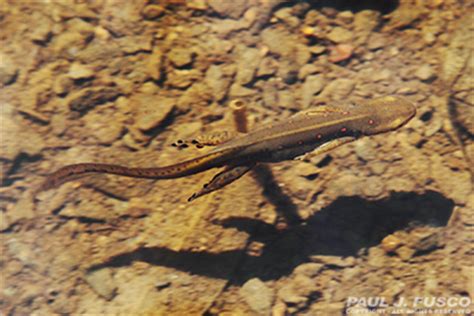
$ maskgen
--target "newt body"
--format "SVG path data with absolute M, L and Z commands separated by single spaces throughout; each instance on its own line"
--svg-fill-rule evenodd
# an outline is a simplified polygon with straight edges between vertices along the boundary
M 66 166 L 48 176 L 42 189 L 48 189 L 87 173 L 105 173 L 138 178 L 167 179 L 182 177 L 205 171 L 212 168 L 225 167 L 223 171 L 219 173 L 197 193 L 192 196 L 190 200 L 218 189 L 238 179 L 258 163 L 268 163 L 288 160 L 312 151 L 317 154 L 326 152 L 341 145 L 355 140 L 363 136 L 368 136 L 387 132 L 395 130 L 407 123 L 415 114 L 416 110 L 413 104 L 403 98 L 388 96 L 357 104 L 343 104 L 331 106 L 321 106 L 314 109 L 299 113 L 285 121 L 260 127 L 251 132 L 228 139 L 223 139 L 209 152 L 199 157 L 169 166 L 152 168 L 130 168 L 113 164 L 83 163 Z

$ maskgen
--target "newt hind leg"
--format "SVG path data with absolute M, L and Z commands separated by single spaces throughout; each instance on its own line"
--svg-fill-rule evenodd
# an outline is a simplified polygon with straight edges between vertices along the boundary
M 215 175 L 209 183 L 205 184 L 201 190 L 193 194 L 188 200 L 188 203 L 195 199 L 199 197 L 207 194 L 222 188 L 238 179 L 250 170 L 256 165 L 251 163 L 250 165 L 238 166 L 227 166 L 224 170 L 219 173 Z
M 173 143 L 172 144 L 173 147 L 177 147 L 179 149 L 183 149 L 192 146 L 194 146 L 198 148 L 202 148 L 206 146 L 215 146 L 223 143 L 235 137 L 239 134 L 238 132 L 226 131 L 221 131 L 217 132 L 214 132 L 200 135 L 192 139 L 186 140 L 182 140 L 180 139 Z

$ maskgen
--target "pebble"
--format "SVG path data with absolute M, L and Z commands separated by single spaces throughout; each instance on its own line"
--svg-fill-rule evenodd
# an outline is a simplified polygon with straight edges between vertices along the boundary
M 165 13 L 165 9 L 163 6 L 159 5 L 146 5 L 142 11 L 142 14 L 145 19 L 152 20 L 161 17 Z
M 382 249 L 386 252 L 389 253 L 393 252 L 403 244 L 402 240 L 401 240 L 396 236 L 392 234 L 387 236 L 382 240 L 381 245 Z
M 91 87 L 80 90 L 73 93 L 69 94 L 65 102 L 72 111 L 85 112 L 101 104 L 115 100 L 121 93 L 117 87 L 112 87 L 99 86 L 95 87 Z
M 437 155 L 431 155 L 431 176 L 441 190 L 443 194 L 452 199 L 458 204 L 465 204 L 472 193 L 472 187 L 471 176 L 468 171 L 461 171 L 453 170 L 445 165 L 441 156 Z
M 431 66 L 427 64 L 425 64 L 421 66 L 415 71 L 415 76 L 422 81 L 431 81 L 437 77 L 435 72 Z
M 353 33 L 350 31 L 342 27 L 336 27 L 331 30 L 327 36 L 327 38 L 331 41 L 335 43 L 340 43 L 349 42 L 353 37 Z
M 33 198 L 30 193 L 24 192 L 20 198 L 17 202 L 13 204 L 9 204 L 7 207 L 7 211 L 8 221 L 10 225 L 14 224 L 21 220 L 26 219 L 35 218 L 35 206 L 33 200 Z
M 331 180 L 331 181 L 328 185 L 328 195 L 336 197 L 343 196 L 353 196 L 362 194 L 364 184 L 360 178 L 351 173 L 342 173 L 337 177 Z
M 229 95 L 233 97 L 246 97 L 254 95 L 258 92 L 257 91 L 249 88 L 244 87 L 236 83 L 234 83 L 230 88 L 230 90 Z
M 407 261 L 411 259 L 415 253 L 416 251 L 413 249 L 407 246 L 403 245 L 395 250 L 395 251 L 400 258 L 404 261 Z
M 270 314 L 272 305 L 274 300 L 274 293 L 272 289 L 267 286 L 264 282 L 257 278 L 254 278 L 249 280 L 239 289 L 239 293 L 253 311 L 259 314 L 266 315 Z
M 294 269 L 293 273 L 296 274 L 301 274 L 308 277 L 312 278 L 317 276 L 324 266 L 325 265 L 321 263 L 317 263 L 312 262 L 308 263 L 305 263 L 298 266 Z
M 375 175 L 380 175 L 384 173 L 387 169 L 388 168 L 388 164 L 386 162 L 380 161 L 374 161 L 369 164 L 369 168 L 371 172 Z
M 343 61 L 349 59 L 352 55 L 354 50 L 354 46 L 347 44 L 340 44 L 330 48 L 330 53 L 328 59 L 331 62 L 335 63 Z
M 353 28 L 357 39 L 356 43 L 364 43 L 368 38 L 373 30 L 379 25 L 380 21 L 380 13 L 374 10 L 363 10 L 356 13 L 354 17 Z
M 336 101 L 346 99 L 350 95 L 354 88 L 356 82 L 352 79 L 341 78 L 332 81 L 326 85 L 324 89 L 321 93 L 321 99 L 328 99 Z
M 298 75 L 298 79 L 303 80 L 305 80 L 308 76 L 319 72 L 320 68 L 313 64 L 305 64 L 304 66 L 300 68 Z
M 0 212 L 0 231 L 3 231 L 9 228 L 11 224 L 10 223 L 7 217 L 5 212 L 1 211 Z
M 385 252 L 381 249 L 377 247 L 371 247 L 368 252 L 368 259 L 367 261 L 370 266 L 379 268 L 384 266 L 386 261 Z
M 250 48 L 245 46 L 238 46 L 236 50 L 240 51 L 237 64 L 237 72 L 235 80 L 238 84 L 245 85 L 249 83 L 253 80 L 257 70 L 261 62 L 262 57 L 258 49 L 254 48 Z
M 224 17 L 230 17 L 234 19 L 239 19 L 246 10 L 247 8 L 247 0 L 235 0 L 231 1 L 213 0 L 208 0 L 208 5 L 215 11 L 220 15 Z
M 221 66 L 215 65 L 211 65 L 207 71 L 205 75 L 204 83 L 211 89 L 215 101 L 219 102 L 227 95 L 229 88 L 231 82 L 229 78 L 225 76 Z
M 194 53 L 191 49 L 187 48 L 174 48 L 169 52 L 167 56 L 168 58 L 174 66 L 180 68 L 188 66 L 193 62 Z
M 383 35 L 379 33 L 372 33 L 372 36 L 371 34 L 367 44 L 367 48 L 370 50 L 377 50 L 383 48 L 386 44 L 386 37 Z
M 90 67 L 89 66 L 78 63 L 72 63 L 69 68 L 68 77 L 74 80 L 91 78 L 95 76 L 95 71 Z
M 348 11 L 343 11 L 338 13 L 337 18 L 337 19 L 342 21 L 343 22 L 347 24 L 352 23 L 354 18 L 354 14 L 352 11 L 346 10 Z
M 173 111 L 176 105 L 176 101 L 171 98 L 160 98 L 154 95 L 143 94 L 132 101 L 133 107 L 137 109 L 134 126 L 142 132 L 146 132 L 151 130 L 159 126 Z
M 16 118 L 10 111 L 11 104 L 5 102 L 2 105 L 2 111 L 0 111 L 0 118 L 2 135 L 2 139 L 0 142 L 0 157 L 5 160 L 10 161 L 14 161 L 22 152 L 30 156 L 30 157 L 39 154 L 45 145 L 42 137 L 31 129 L 17 122 Z M 24 139 L 29 141 L 17 141 L 20 139 Z
M 373 198 L 377 197 L 381 195 L 382 195 L 385 190 L 384 180 L 383 182 L 379 177 L 372 176 L 370 177 L 369 177 L 364 180 L 365 184 L 362 188 L 363 193 L 366 197 Z
M 377 156 L 376 145 L 373 140 L 369 138 L 365 138 L 355 142 L 354 148 L 357 156 L 358 156 L 358 158 L 365 162 L 375 160 L 376 156 Z
M 270 57 L 266 57 L 261 60 L 261 61 L 257 71 L 257 77 L 268 76 L 275 74 L 278 68 L 278 63 L 274 58 Z
M 73 87 L 74 85 L 73 80 L 67 75 L 60 75 L 58 76 L 57 76 L 53 84 L 53 91 L 58 95 L 65 95 L 69 93 Z
M 181 89 L 185 89 L 192 85 L 195 81 L 199 79 L 201 75 L 200 71 L 196 69 L 186 70 L 180 70 L 176 69 L 173 71 L 169 72 L 167 80 L 167 83 L 172 87 Z
M 310 260 L 315 263 L 318 263 L 331 266 L 342 268 L 350 267 L 355 265 L 355 259 L 352 257 L 348 257 L 344 258 L 339 256 L 313 255 L 311 257 L 310 255 Z
M 371 77 L 372 81 L 375 82 L 384 81 L 392 78 L 393 77 L 392 72 L 388 69 L 385 68 L 379 71 L 374 71 L 373 75 Z
M 11 84 L 15 82 L 18 72 L 18 67 L 14 64 L 12 59 L 7 55 L 2 53 L 0 53 L 0 82 L 2 86 L 10 85 Z
M 117 287 L 115 284 L 111 270 L 107 268 L 101 269 L 89 272 L 85 276 L 85 281 L 90 285 L 94 292 L 105 299 L 109 301 L 113 299 L 116 295 Z
M 321 92 L 325 85 L 325 80 L 323 76 L 324 75 L 312 75 L 307 77 L 302 87 L 301 95 L 303 108 L 306 108 L 311 105 L 311 103 L 315 95 Z

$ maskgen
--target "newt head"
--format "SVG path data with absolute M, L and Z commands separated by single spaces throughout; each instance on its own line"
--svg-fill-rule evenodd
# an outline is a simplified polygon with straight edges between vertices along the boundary
M 416 109 L 413 103 L 404 98 L 392 96 L 386 96 L 372 100 L 360 106 L 362 111 L 366 113 L 368 120 L 361 129 L 361 132 L 365 135 L 372 135 L 395 130 L 404 125 L 414 117 L 416 113 Z

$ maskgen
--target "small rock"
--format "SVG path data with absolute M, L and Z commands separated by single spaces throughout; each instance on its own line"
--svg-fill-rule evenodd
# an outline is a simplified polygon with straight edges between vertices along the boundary
M 347 98 L 351 93 L 354 89 L 355 85 L 355 80 L 351 79 L 342 78 L 338 79 L 332 81 L 326 85 L 323 91 L 320 95 L 322 99 L 338 100 L 342 100 Z
M 98 105 L 115 100 L 122 92 L 116 87 L 108 87 L 100 86 L 98 87 L 92 87 L 80 90 L 70 94 L 66 99 L 66 103 L 71 110 L 80 112 L 84 112 L 88 111 Z
M 292 92 L 285 90 L 280 90 L 282 91 L 278 91 L 277 97 L 278 101 L 278 106 L 289 109 L 293 109 L 298 107 L 296 103 L 295 98 Z
M 387 169 L 388 165 L 386 162 L 380 161 L 374 161 L 369 164 L 369 167 L 371 171 L 374 175 L 380 175 L 384 173 Z
M 257 71 L 257 77 L 268 76 L 275 74 L 278 68 L 278 64 L 276 60 L 274 58 L 270 57 L 266 57 L 261 60 L 261 61 Z
M 162 76 L 163 57 L 163 53 L 159 49 L 155 48 L 152 52 L 148 58 L 148 60 L 146 70 L 148 74 L 153 80 L 157 81 L 161 80 Z
M 10 226 L 10 224 L 5 212 L 0 212 L 0 231 L 3 231 L 9 228 Z
M 93 69 L 85 65 L 84 65 L 77 63 L 73 63 L 70 67 L 68 74 L 68 77 L 74 80 L 82 79 L 86 79 L 94 77 L 95 73 Z
M 336 27 L 331 30 L 327 36 L 327 38 L 331 41 L 335 43 L 340 43 L 349 42 L 353 37 L 353 33 L 350 31 L 344 28 L 340 27 Z
M 117 287 L 114 281 L 111 270 L 107 268 L 102 269 L 93 271 L 86 273 L 85 280 L 98 295 L 104 298 L 109 301 L 113 299 L 116 294 Z
M 53 91 L 58 95 L 63 95 L 68 94 L 71 90 L 73 88 L 74 84 L 72 79 L 66 75 L 59 75 L 54 82 L 53 87 Z
M 415 76 L 422 81 L 431 81 L 436 78 L 436 74 L 431 66 L 427 64 L 425 64 L 418 68 L 415 72 Z
M 289 27 L 294 28 L 298 27 L 300 23 L 300 21 L 297 17 L 292 14 L 293 8 L 289 7 L 285 7 L 283 8 L 278 10 L 274 13 L 274 17 L 288 25 Z
M 274 300 L 274 294 L 272 290 L 268 287 L 261 280 L 257 278 L 253 278 L 248 281 L 240 288 L 239 292 L 251 309 L 259 314 L 266 315 L 270 314 L 272 305 Z
M 17 66 L 13 63 L 12 59 L 7 55 L 6 54 L 0 53 L 0 82 L 2 86 L 5 86 L 13 83 L 16 79 L 18 72 L 19 71 Z
M 296 274 L 301 274 L 306 276 L 312 278 L 318 275 L 321 270 L 324 266 L 324 264 L 320 263 L 316 263 L 310 262 L 312 263 L 305 263 L 298 266 L 294 269 L 293 273 Z
M 353 257 L 349 257 L 343 258 L 339 256 L 335 256 L 315 255 L 311 255 L 310 258 L 312 262 L 319 263 L 330 266 L 338 267 L 343 268 L 350 267 L 355 265 L 355 261 Z
M 153 44 L 153 37 L 145 35 L 139 36 L 128 36 L 118 39 L 117 41 L 122 51 L 127 54 L 135 54 L 139 52 L 151 52 L 153 47 L 152 42 Z
M 302 99 L 302 104 L 303 108 L 307 108 L 311 103 L 315 95 L 322 91 L 325 85 L 325 81 L 323 76 L 321 75 L 312 75 L 307 77 L 302 87 L 301 97 Z
M 253 79 L 257 69 L 259 67 L 262 57 L 258 49 L 245 47 L 240 47 L 239 50 L 241 52 L 239 55 L 237 70 L 235 81 L 241 85 L 245 85 L 251 82 Z
M 442 246 L 442 241 L 439 232 L 435 230 L 426 230 L 424 231 L 415 232 L 411 235 L 410 246 L 417 252 L 424 252 L 433 250 Z
M 437 185 L 446 196 L 452 199 L 459 204 L 464 204 L 468 201 L 468 197 L 472 194 L 472 185 L 471 176 L 468 171 L 459 171 L 453 170 L 444 164 L 441 156 L 437 155 L 433 155 L 431 158 L 431 175 Z
M 8 221 L 10 225 L 24 219 L 29 219 L 35 217 L 33 198 L 27 191 L 21 197 L 15 204 L 11 204 L 7 207 L 7 211 Z
M 142 11 L 142 14 L 145 19 L 152 20 L 160 17 L 164 14 L 165 10 L 165 8 L 160 5 L 146 5 Z
M 386 236 L 382 241 L 381 246 L 384 251 L 388 253 L 389 253 L 393 252 L 403 244 L 402 240 L 401 240 L 397 237 L 394 235 L 393 234 Z
M 364 184 L 362 180 L 358 177 L 353 174 L 349 173 L 343 173 L 337 177 L 332 180 L 328 185 L 328 195 L 336 197 L 341 196 L 353 196 L 362 194 Z
M 354 13 L 348 10 L 347 11 L 343 11 L 339 13 L 338 12 L 337 19 L 338 19 L 347 24 L 352 23 L 352 22 L 354 18 Z
M 286 304 L 282 302 L 279 302 L 275 304 L 272 309 L 272 316 L 285 316 L 286 314 L 286 308 L 287 310 Z
M 137 113 L 135 118 L 135 122 L 134 126 L 143 132 L 150 131 L 158 126 L 171 114 L 174 109 L 176 105 L 176 100 L 169 98 L 159 98 L 155 95 L 144 94 L 131 101 L 137 105 L 132 106 L 137 109 Z
M 242 86 L 236 83 L 232 85 L 230 89 L 229 95 L 233 97 L 245 97 L 253 95 L 254 95 L 258 92 L 256 90 L 250 89 Z
M 167 280 L 160 280 L 155 283 L 155 287 L 157 290 L 161 290 L 166 288 L 170 286 L 171 285 L 171 281 Z
M 215 65 L 211 65 L 207 71 L 205 75 L 204 83 L 211 89 L 215 101 L 219 102 L 227 95 L 230 84 L 230 79 L 224 75 L 223 71 L 221 66 Z
M 278 298 L 288 304 L 297 305 L 303 304 L 303 305 L 307 302 L 307 298 L 299 294 L 298 293 L 292 284 L 290 284 L 283 286 L 278 292 Z
M 186 5 L 189 9 L 194 10 L 202 11 L 207 9 L 208 7 L 206 1 L 207 0 L 188 0 L 187 2 L 186 0 Z
M 354 46 L 347 44 L 340 44 L 330 48 L 330 54 L 328 58 L 329 61 L 335 63 L 343 61 L 349 59 L 352 55 L 354 50 Z
M 362 139 L 359 141 L 355 143 L 355 151 L 358 158 L 366 162 L 374 160 L 377 156 L 376 145 L 373 140 L 366 138 L 367 139 Z
M 383 48 L 386 44 L 386 37 L 383 35 L 379 33 L 372 33 L 367 44 L 368 49 L 371 50 L 377 50 Z
M 370 266 L 379 268 L 384 266 L 385 264 L 385 252 L 381 249 L 377 247 L 370 247 L 368 253 L 368 259 L 367 261 Z
M 310 53 L 315 55 L 319 55 L 325 52 L 326 51 L 326 47 L 322 45 L 314 45 L 316 46 L 311 46 L 309 50 L 310 50 Z M 343 43 L 342 45 L 344 45 Z
M 379 71 L 375 71 L 372 77 L 372 81 L 375 82 L 384 81 L 392 78 L 392 74 L 390 70 L 385 68 Z
M 308 76 L 319 72 L 319 68 L 316 65 L 312 64 L 305 64 L 304 66 L 300 68 L 298 75 L 298 79 L 303 80 L 305 80 Z
M 357 43 L 364 43 L 372 33 L 372 32 L 380 23 L 380 19 L 381 13 L 374 10 L 363 10 L 356 13 L 354 17 L 353 27 Z
M 296 83 L 298 79 L 298 67 L 296 63 L 286 59 L 280 62 L 277 75 L 288 85 Z
M 416 251 L 413 249 L 407 246 L 403 245 L 395 250 L 395 251 L 400 258 L 404 261 L 407 261 L 411 259 L 415 253 Z
M 208 0 L 209 6 L 215 11 L 222 16 L 226 17 L 230 17 L 234 19 L 239 19 L 247 8 L 247 0 L 235 0 L 231 1 L 213 0 Z
M 172 87 L 182 89 L 188 88 L 190 86 L 197 80 L 201 77 L 201 73 L 200 71 L 196 69 L 186 70 L 179 70 L 175 69 L 175 70 L 169 73 L 167 83 Z
M 385 190 L 384 182 L 378 177 L 373 176 L 365 179 L 365 184 L 362 189 L 364 195 L 369 198 L 374 198 L 379 196 L 382 195 Z
M 43 43 L 49 40 L 51 36 L 53 24 L 51 20 L 45 16 L 37 12 L 33 12 L 32 20 L 36 20 L 36 24 L 30 31 L 29 36 L 33 42 L 39 43 Z
M 193 62 L 194 53 L 191 49 L 187 48 L 173 48 L 169 53 L 167 57 L 172 62 L 175 67 L 181 68 L 189 65 Z

